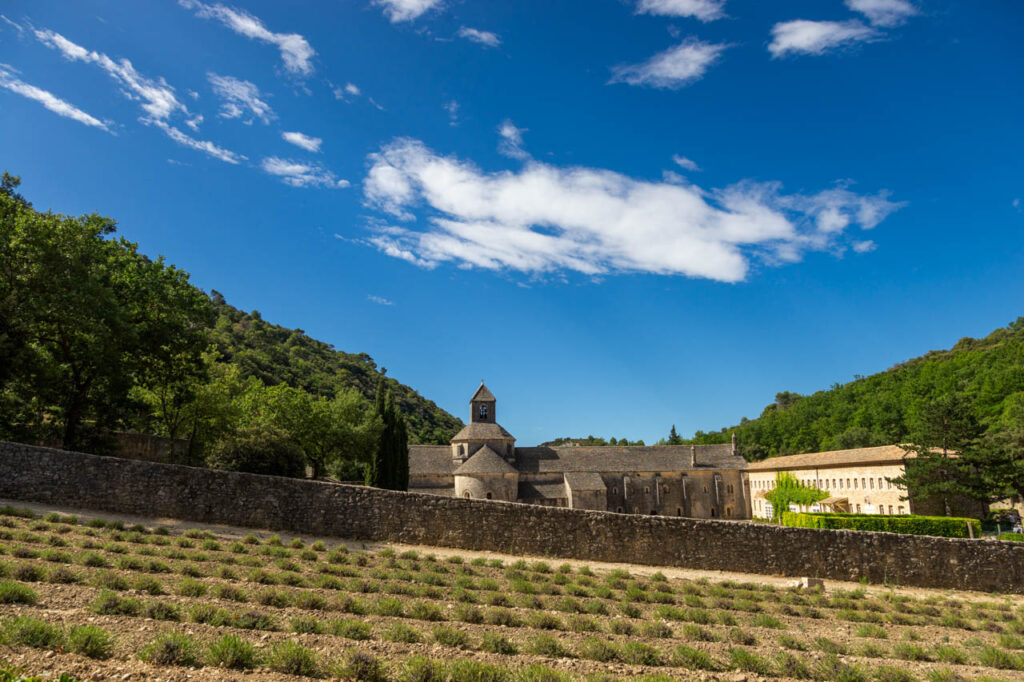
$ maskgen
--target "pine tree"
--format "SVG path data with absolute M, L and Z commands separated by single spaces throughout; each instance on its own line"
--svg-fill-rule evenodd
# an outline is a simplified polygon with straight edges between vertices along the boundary
M 683 439 L 678 435 L 674 423 L 671 428 L 668 440 L 668 445 L 678 445 L 683 444 Z

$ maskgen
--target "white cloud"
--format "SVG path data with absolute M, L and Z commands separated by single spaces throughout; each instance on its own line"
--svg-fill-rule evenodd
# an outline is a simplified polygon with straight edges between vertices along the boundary
M 459 112 L 460 106 L 457 100 L 451 100 L 443 105 L 444 110 L 448 113 L 449 121 L 450 126 L 454 127 L 459 125 Z
M 183 146 L 203 152 L 212 157 L 232 164 L 236 164 L 248 158 L 244 156 L 223 148 L 210 141 L 200 140 L 194 138 L 161 120 L 152 119 L 142 121 L 162 129 L 173 141 Z
M 90 51 L 59 34 L 48 30 L 37 30 L 34 35 L 44 44 L 59 51 L 66 59 L 94 64 L 104 70 L 121 86 L 123 94 L 130 99 L 140 101 L 143 109 L 149 118 L 156 120 L 165 120 L 175 113 L 189 113 L 184 105 L 177 99 L 174 89 L 162 79 L 154 80 L 141 76 L 127 58 L 115 61 L 105 54 L 94 51 Z
M 279 178 L 286 184 L 296 187 L 312 187 L 345 188 L 350 186 L 350 182 L 344 179 L 340 180 L 331 172 L 316 164 L 312 164 L 276 157 L 269 157 L 262 160 L 261 167 L 264 171 Z
M 306 135 L 300 132 L 283 132 L 282 137 L 285 141 L 311 152 L 319 152 L 323 139 Z
M 725 0 L 639 0 L 637 4 L 637 13 L 678 17 L 691 17 L 706 22 L 721 18 L 725 16 L 724 10 Z
M 775 24 L 772 29 L 772 41 L 767 48 L 776 59 L 789 53 L 820 55 L 832 49 L 854 43 L 872 40 L 878 37 L 878 32 L 859 21 L 853 20 L 840 22 L 826 21 L 794 20 Z
M 528 129 L 516 127 L 511 120 L 507 119 L 498 126 L 498 132 L 501 138 L 498 148 L 499 152 L 508 157 L 523 160 L 531 158 L 528 152 L 523 149 L 523 134 Z
M 222 4 L 205 4 L 196 0 L 179 0 L 179 5 L 187 9 L 195 10 L 198 17 L 216 19 L 233 31 L 248 38 L 275 45 L 279 50 L 286 69 L 293 74 L 307 76 L 313 73 L 312 59 L 316 53 L 305 38 L 299 34 L 275 33 L 266 28 L 260 19 L 243 10 L 230 8 Z
M 99 128 L 112 133 L 107 123 L 102 121 L 47 91 L 24 82 L 19 79 L 6 69 L 0 66 L 0 87 L 37 102 L 57 115 L 77 121 L 88 126 Z
M 186 107 L 177 99 L 174 89 L 162 79 L 154 80 L 142 76 L 127 59 L 115 61 L 105 54 L 89 50 L 52 31 L 35 31 L 36 37 L 46 45 L 61 52 L 69 60 L 95 64 L 103 70 L 120 85 L 122 94 L 130 100 L 138 101 L 144 113 L 139 119 L 143 124 L 156 126 L 178 144 L 200 151 L 228 163 L 237 164 L 247 157 L 221 147 L 212 142 L 193 138 L 167 122 L 175 113 L 186 117 L 185 124 L 196 130 L 202 117 L 191 117 Z
M 853 227 L 870 228 L 902 205 L 889 201 L 886 195 L 862 196 L 840 187 L 809 196 L 782 194 L 779 184 L 742 182 L 720 190 L 708 191 L 695 186 L 635 179 L 610 170 L 583 167 L 560 167 L 532 161 L 518 171 L 484 172 L 471 163 L 437 154 L 415 139 L 398 139 L 369 156 L 370 168 L 363 185 L 366 204 L 410 225 L 377 225 L 367 242 L 387 254 L 429 268 L 448 261 L 460 266 L 533 272 L 574 271 L 591 276 L 619 272 L 637 272 L 698 277 L 733 283 L 747 277 L 753 257 L 769 262 L 797 262 L 806 251 L 840 248 L 846 231 Z M 418 212 L 426 225 L 415 226 Z
M 708 43 L 690 37 L 678 45 L 655 55 L 647 61 L 640 64 L 618 66 L 612 69 L 613 74 L 609 83 L 626 83 L 632 85 L 644 85 L 658 88 L 675 89 L 685 86 L 702 78 L 708 69 L 729 45 Z
M 850 9 L 866 16 L 872 25 L 886 27 L 896 26 L 905 22 L 908 17 L 918 14 L 920 10 L 907 0 L 846 0 L 845 4 Z
M 198 114 L 193 117 L 185 121 L 186 126 L 195 132 L 198 132 L 199 127 L 202 123 L 204 119 L 204 115 Z
M 442 0 L 374 0 L 374 4 L 382 7 L 384 12 L 392 23 L 395 23 L 415 20 L 429 10 L 440 6 Z
M 685 170 L 693 171 L 697 171 L 701 170 L 697 163 L 688 158 L 675 154 L 672 158 L 673 162 Z
M 17 30 L 19 36 L 23 34 L 25 30 L 21 25 L 5 16 L 2 14 L 0 14 L 0 20 Z
M 251 82 L 228 76 L 222 76 L 212 72 L 208 72 L 207 77 L 212 88 L 222 101 L 220 117 L 230 119 L 241 118 L 247 111 L 253 116 L 260 119 L 265 124 L 277 117 L 269 105 L 262 100 L 259 88 Z
M 1019 211 L 1021 210 L 1022 204 L 1021 199 L 1019 198 L 1014 198 L 1012 202 L 1012 206 Z
M 852 245 L 853 250 L 857 253 L 867 253 L 875 250 L 877 246 L 873 240 L 866 240 L 864 241 L 854 241 Z
M 490 47 L 496 47 L 500 45 L 501 41 L 499 36 L 492 32 L 475 29 L 470 27 L 462 26 L 457 33 L 459 37 Z
M 394 302 L 386 298 L 380 296 L 372 295 L 368 295 L 367 298 L 370 301 L 377 304 L 385 306 L 393 306 Z

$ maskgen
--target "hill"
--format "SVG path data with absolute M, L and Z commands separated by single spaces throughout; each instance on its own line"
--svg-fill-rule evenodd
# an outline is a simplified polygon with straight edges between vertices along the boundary
M 923 405 L 942 394 L 957 393 L 970 403 L 982 426 L 990 427 L 1011 409 L 1020 410 L 1024 403 L 1024 316 L 981 339 L 965 337 L 949 350 L 932 351 L 922 356 L 896 365 L 885 371 L 805 396 L 786 391 L 778 393 L 774 402 L 766 406 L 759 417 L 713 432 L 698 431 L 688 442 L 699 444 L 728 442 L 732 434 L 736 434 L 741 452 L 750 461 L 781 455 L 898 443 L 907 438 Z
M 258 311 L 247 313 L 228 304 L 219 292 L 213 291 L 210 296 L 216 316 L 210 335 L 223 360 L 239 367 L 243 376 L 254 376 L 270 387 L 283 383 L 319 396 L 333 398 L 340 390 L 355 389 L 367 399 L 373 399 L 382 371 L 367 353 L 354 354 L 337 350 L 331 345 L 313 338 L 300 329 L 289 329 L 263 320 Z M 463 425 L 461 421 L 407 385 L 387 376 L 386 381 L 407 420 L 412 443 L 446 444 Z

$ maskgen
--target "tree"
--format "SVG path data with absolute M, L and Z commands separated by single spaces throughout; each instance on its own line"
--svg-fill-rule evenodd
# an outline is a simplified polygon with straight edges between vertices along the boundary
M 1014 495 L 1024 498 L 1024 391 L 1011 396 L 1001 417 L 989 430 L 971 459 L 971 464 L 980 475 L 981 481 L 975 496 L 990 501 L 995 501 Z
M 305 465 L 302 450 L 286 435 L 265 427 L 251 427 L 242 430 L 216 445 L 208 458 L 209 466 L 216 468 L 265 475 L 273 475 L 299 478 L 304 476 Z
M 677 433 L 675 425 L 673 424 L 670 431 L 667 441 L 667 445 L 679 445 L 683 444 L 683 440 Z
M 386 406 L 385 379 L 382 373 L 379 379 L 374 404 L 374 413 L 381 422 L 382 426 L 369 464 L 366 468 L 365 479 L 366 485 L 379 488 L 388 488 L 391 478 L 388 446 L 390 445 Z
M 953 502 L 957 497 L 972 496 L 979 489 L 978 474 L 971 464 L 982 431 L 967 397 L 961 393 L 949 392 L 920 404 L 915 413 L 914 432 L 910 443 L 901 446 L 907 454 L 903 475 L 891 480 L 907 491 L 906 499 L 917 501 L 941 499 L 945 515 L 952 516 Z
M 780 519 L 783 512 L 789 511 L 790 504 L 809 506 L 827 497 L 827 493 L 817 488 L 804 485 L 792 474 L 788 472 L 781 472 L 777 474 L 775 486 L 772 490 L 765 494 L 765 499 L 772 504 L 773 515 L 774 519 Z

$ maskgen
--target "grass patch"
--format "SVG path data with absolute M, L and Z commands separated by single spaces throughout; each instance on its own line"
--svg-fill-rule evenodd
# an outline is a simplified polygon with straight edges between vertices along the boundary
M 558 658 L 562 658 L 569 657 L 569 654 L 564 648 L 555 638 L 550 635 L 543 633 L 538 633 L 527 641 L 527 652 L 532 654 Z
M 64 643 L 64 635 L 60 628 L 50 624 L 40 619 L 29 616 L 20 616 L 6 621 L 3 625 L 3 639 L 9 644 L 22 645 L 34 648 L 47 649 L 56 648 Z
M 37 600 L 37 595 L 35 591 L 30 588 L 11 581 L 4 580 L 0 580 L 0 604 L 35 604 Z
M 384 640 L 388 641 L 404 643 L 418 643 L 423 639 L 420 631 L 406 624 L 399 622 L 391 624 L 381 635 Z
M 322 672 L 318 657 L 314 651 L 296 642 L 288 640 L 274 644 L 267 656 L 265 663 L 271 670 L 284 674 L 312 677 L 320 677 Z
M 213 666 L 239 670 L 246 670 L 255 668 L 259 662 L 259 658 L 253 645 L 235 635 L 224 635 L 210 644 L 207 649 L 206 656 L 207 662 Z
M 172 632 L 158 637 L 146 645 L 139 654 L 141 660 L 155 664 L 194 667 L 198 667 L 200 663 L 200 646 L 195 638 L 182 633 Z
M 481 640 L 480 649 L 486 652 L 505 655 L 514 655 L 518 653 L 516 645 L 503 635 L 489 631 L 484 633 Z
M 109 632 L 101 627 L 90 625 L 73 626 L 68 632 L 66 647 L 69 651 L 94 659 L 105 659 L 110 657 L 113 647 L 113 639 Z

